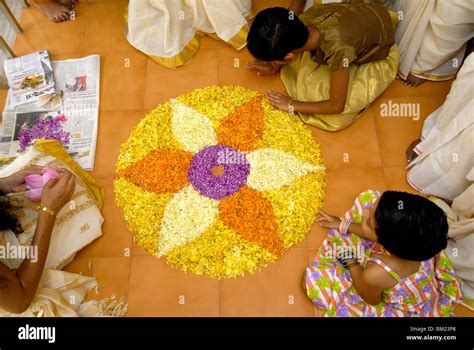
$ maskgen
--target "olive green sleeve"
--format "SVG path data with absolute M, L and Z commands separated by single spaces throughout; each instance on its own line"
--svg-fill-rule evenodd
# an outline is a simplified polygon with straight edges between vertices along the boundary
M 340 46 L 328 52 L 325 51 L 326 56 L 325 57 L 327 63 L 331 71 L 332 70 L 336 70 L 344 67 L 348 68 L 351 63 L 357 59 L 357 56 L 354 47 L 350 46 Z M 324 48 L 323 49 L 324 52 Z

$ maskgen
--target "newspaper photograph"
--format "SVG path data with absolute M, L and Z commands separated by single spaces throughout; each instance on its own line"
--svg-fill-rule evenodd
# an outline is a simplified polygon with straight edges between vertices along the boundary
M 16 157 L 21 150 L 35 139 L 56 139 L 61 142 L 75 161 L 86 170 L 93 170 L 97 139 L 100 85 L 100 55 L 94 55 L 83 58 L 58 61 L 52 61 L 52 69 L 55 81 L 55 92 L 57 96 L 62 96 L 62 104 L 58 109 L 47 105 L 40 107 L 35 104 L 31 104 L 15 107 L 14 108 L 10 98 L 2 117 L 2 126 L 0 134 L 0 158 Z
M 40 51 L 24 56 L 7 60 L 4 63 L 4 67 L 9 86 L 9 103 L 12 108 L 37 101 L 40 96 L 47 94 L 54 93 L 55 89 L 55 82 L 54 82 L 52 65 L 47 51 Z

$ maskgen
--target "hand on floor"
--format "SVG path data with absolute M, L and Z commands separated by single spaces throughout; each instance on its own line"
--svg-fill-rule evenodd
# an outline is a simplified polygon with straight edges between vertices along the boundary
M 285 111 L 289 111 L 290 105 L 289 107 L 289 102 L 292 100 L 288 95 L 272 91 L 268 91 L 264 93 L 269 103 L 274 106 Z
M 323 227 L 331 229 L 338 229 L 340 225 L 341 221 L 341 219 L 335 216 L 333 216 L 327 213 L 322 210 L 319 210 L 319 214 L 320 216 L 314 221 L 319 223 L 321 227 Z
M 246 64 L 246 68 L 247 68 L 253 71 L 258 75 L 260 76 L 271 75 L 278 73 L 279 70 L 277 69 L 275 65 L 274 65 L 269 62 L 255 61 L 253 61 Z

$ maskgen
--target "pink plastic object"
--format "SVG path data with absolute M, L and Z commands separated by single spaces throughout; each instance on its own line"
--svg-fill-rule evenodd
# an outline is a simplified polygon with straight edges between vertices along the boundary
M 36 201 L 40 200 L 42 195 L 42 189 L 49 180 L 54 179 L 59 177 L 59 173 L 54 169 L 48 167 L 43 175 L 37 174 L 29 175 L 25 177 L 25 183 L 28 189 L 27 198 L 31 200 Z

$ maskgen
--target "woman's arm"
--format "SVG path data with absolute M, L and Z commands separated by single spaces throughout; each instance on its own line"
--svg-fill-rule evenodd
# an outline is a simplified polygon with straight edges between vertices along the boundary
M 31 247 L 37 247 L 38 256 L 33 260 L 24 260 L 15 274 L 5 264 L 0 264 L 0 306 L 7 311 L 14 313 L 22 313 L 29 307 L 38 287 L 47 257 L 51 236 L 55 221 L 57 212 L 69 201 L 74 191 L 75 185 L 75 180 L 73 175 L 69 172 L 63 171 L 58 179 L 51 180 L 44 186 L 41 205 L 52 210 L 51 214 L 41 210 L 38 215 L 37 225 Z
M 271 104 L 283 110 L 293 113 L 298 112 L 308 114 L 338 114 L 343 112 L 345 106 L 348 90 L 349 72 L 349 68 L 341 68 L 331 72 L 330 99 L 316 102 L 309 102 L 295 101 L 287 95 L 271 91 L 266 92 L 266 96 L 270 104 Z
M 52 230 L 54 226 L 55 217 L 45 212 L 39 212 L 37 225 L 32 243 L 32 247 L 37 247 L 37 253 L 36 262 L 29 260 L 25 260 L 15 274 L 4 264 L 0 264 L 0 306 L 7 311 L 15 313 L 22 313 L 28 308 L 33 298 L 38 286 L 44 267 L 47 256 Z
M 304 102 L 296 101 L 292 103 L 295 112 L 298 112 L 308 114 L 338 114 L 343 112 L 345 106 L 348 90 L 349 72 L 349 68 L 341 68 L 331 72 L 330 95 L 330 99 L 316 102 Z

